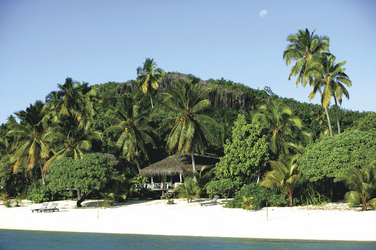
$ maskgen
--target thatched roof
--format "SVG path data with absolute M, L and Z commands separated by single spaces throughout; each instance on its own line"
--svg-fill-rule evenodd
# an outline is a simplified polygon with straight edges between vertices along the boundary
M 179 152 L 166 158 L 160 161 L 150 165 L 147 167 L 141 170 L 139 174 L 146 177 L 156 176 L 160 176 L 181 175 L 185 176 L 189 175 L 192 168 L 192 163 L 190 155 L 181 155 Z M 219 160 L 219 158 L 211 155 L 196 155 L 196 153 L 194 157 L 195 161 L 196 170 L 200 171 L 203 166 L 210 168 L 214 167 Z

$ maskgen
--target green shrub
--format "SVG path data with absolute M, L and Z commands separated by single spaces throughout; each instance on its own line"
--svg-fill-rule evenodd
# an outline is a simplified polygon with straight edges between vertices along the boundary
M 36 203 L 42 203 L 40 202 L 50 201 L 51 195 L 49 191 L 43 186 L 42 185 L 36 188 L 29 188 L 29 190 L 27 199 L 32 201 Z
M 169 199 L 167 202 L 168 205 L 174 204 L 174 200 L 173 199 Z
M 136 197 L 141 200 L 154 199 L 157 197 L 157 194 L 149 188 L 149 189 L 144 187 L 140 187 L 140 188 L 134 191 L 133 197 Z
M 9 208 L 10 206 L 11 208 L 11 200 L 6 200 L 4 203 L 5 207 Z
M 213 181 L 207 184 L 206 187 L 207 192 L 210 196 L 219 195 L 223 196 L 226 200 L 238 189 L 240 185 L 240 181 L 234 181 L 230 179 L 222 179 L 214 181 Z
M 195 181 L 191 178 L 187 177 L 189 178 L 185 178 L 184 183 L 180 185 L 176 188 L 176 191 L 181 198 L 186 198 L 188 203 L 191 202 L 192 202 L 193 198 L 196 197 L 197 189 L 197 185 Z
M 252 205 L 252 209 L 256 210 L 256 209 L 264 207 L 267 200 L 270 207 L 271 206 L 285 206 L 289 204 L 289 198 L 284 194 L 277 193 L 277 191 L 273 189 L 267 188 L 259 185 L 259 183 L 252 183 L 242 187 L 239 192 L 235 195 L 234 199 L 228 202 L 224 207 L 231 208 L 240 208 L 244 207 L 244 197 L 248 198 L 253 196 Z
M 308 183 L 305 187 L 298 190 L 296 202 L 297 203 L 301 205 L 319 205 L 325 203 L 330 199 L 318 191 L 317 191 L 312 183 Z

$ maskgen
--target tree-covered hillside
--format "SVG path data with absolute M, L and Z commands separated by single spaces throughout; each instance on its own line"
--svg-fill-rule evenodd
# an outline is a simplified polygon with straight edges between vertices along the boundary
M 268 195 L 284 191 L 289 197 L 288 203 L 274 200 L 275 204 L 293 204 L 292 188 L 275 185 L 271 180 L 286 177 L 276 175 L 276 167 L 281 166 L 288 172 L 290 168 L 297 172 L 297 158 L 305 159 L 306 153 L 332 134 L 340 134 L 339 125 L 342 131 L 366 130 L 373 127 L 374 114 L 340 109 L 335 106 L 301 103 L 292 99 L 279 97 L 268 86 L 261 90 L 223 79 L 213 79 L 203 80 L 195 76 L 172 72 L 166 73 L 155 65 L 155 61 L 146 59 L 144 66 L 137 69 L 138 77 L 122 83 L 109 82 L 92 86 L 85 82 L 81 83 L 68 78 L 47 96 L 44 101 L 37 100 L 24 110 L 10 114 L 8 122 L 0 126 L 0 192 L 6 198 L 20 196 L 39 201 L 72 196 L 73 186 L 68 190 L 58 190 L 47 183 L 52 179 L 51 171 L 66 159 L 81 160 L 91 152 L 106 155 L 116 162 L 107 177 L 107 182 L 92 190 L 82 186 L 91 197 L 125 197 L 123 193 L 130 194 L 134 184 L 145 182 L 144 178 L 138 175 L 141 169 L 177 152 L 191 156 L 193 174 L 200 185 L 200 195 L 205 193 L 205 183 L 210 182 L 213 188 L 209 193 L 226 191 L 231 183 L 232 192 L 253 192 L 241 190 L 243 186 L 262 179 L 269 180 L 267 187 L 275 187 L 274 191 L 268 191 Z M 306 178 L 299 179 L 309 167 L 303 165 L 304 171 L 294 173 L 294 191 L 300 195 L 299 203 L 314 203 L 308 195 L 334 198 L 318 187 L 316 182 Z M 195 154 L 213 153 L 221 158 L 214 170 L 197 172 L 195 166 Z M 253 147 L 247 150 L 235 147 L 246 142 Z M 144 197 L 146 190 L 133 191 L 133 196 Z M 77 165 L 68 171 L 82 171 Z M 255 155 L 261 155 L 257 161 L 253 159 Z M 343 192 L 347 189 L 342 186 L 338 188 Z M 328 176 L 330 183 L 335 176 Z M 301 82 L 307 80 L 302 75 Z

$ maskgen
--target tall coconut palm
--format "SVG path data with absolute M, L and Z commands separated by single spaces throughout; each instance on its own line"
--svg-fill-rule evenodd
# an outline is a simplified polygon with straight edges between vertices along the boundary
M 338 134 L 341 134 L 340 126 L 338 108 L 338 101 L 341 105 L 343 94 L 349 100 L 349 94 L 345 86 L 350 87 L 352 86 L 351 82 L 348 76 L 344 72 L 345 68 L 341 67 L 347 62 L 343 61 L 335 64 L 336 57 L 332 55 L 321 55 L 317 61 L 312 63 L 308 69 L 306 75 L 311 77 L 311 83 L 310 83 L 313 88 L 313 90 L 310 95 L 310 100 L 315 97 L 317 91 L 319 91 L 321 95 L 321 102 L 323 107 L 326 108 L 330 105 L 331 97 L 333 97 L 335 102 L 337 115 L 337 120 Z
M 48 154 L 52 152 L 53 156 L 44 164 L 44 170 L 51 165 L 54 161 L 58 159 L 67 157 L 71 157 L 75 159 L 81 159 L 85 153 L 89 152 L 92 145 L 91 141 L 95 139 L 101 139 L 101 133 L 92 129 L 89 121 L 85 122 L 79 121 L 78 117 L 80 114 L 71 110 L 72 115 L 67 116 L 63 116 L 59 123 L 51 128 L 45 135 L 45 139 L 48 143 L 48 146 L 43 149 L 44 154 Z
M 151 105 L 152 109 L 154 107 L 151 93 L 152 89 L 158 89 L 159 82 L 164 78 L 165 74 L 165 73 L 162 69 L 158 68 L 157 67 L 156 62 L 155 64 L 154 59 L 146 58 L 143 67 L 138 67 L 137 70 L 137 80 L 139 84 L 139 88 L 141 89 L 144 94 L 148 94 L 150 98 Z
M 308 82 L 305 77 L 305 72 L 309 65 L 316 60 L 316 57 L 323 52 L 329 51 L 329 38 L 325 36 L 320 37 L 320 36 L 314 34 L 314 30 L 311 34 L 308 29 L 303 30 L 299 30 L 298 34 L 293 34 L 288 36 L 287 41 L 290 42 L 283 54 L 283 58 L 286 62 L 287 67 L 292 61 L 296 61 L 295 65 L 292 68 L 289 77 L 289 81 L 291 78 L 291 76 L 298 76 L 296 83 L 297 87 L 300 82 L 303 84 L 304 88 Z
M 64 115 L 65 117 L 70 116 L 75 117 L 80 120 L 80 119 L 85 118 L 85 120 L 90 117 L 94 115 L 94 111 L 92 102 L 90 100 L 92 96 L 95 96 L 95 89 L 90 88 L 86 82 L 81 84 L 72 80 L 72 78 L 66 78 L 65 84 L 58 84 L 59 91 L 52 91 L 46 98 L 46 107 L 55 114 L 55 121 L 60 116 Z
M 298 185 L 298 181 L 302 173 L 297 170 L 298 164 L 291 158 L 285 161 L 280 160 L 278 161 L 269 161 L 272 171 L 265 172 L 264 179 L 259 185 L 277 189 L 288 196 L 290 201 L 290 206 L 294 205 L 293 204 L 293 194 L 294 188 Z
M 15 172 L 22 161 L 27 157 L 27 168 L 31 169 L 36 166 L 40 166 L 42 181 L 44 185 L 44 174 L 42 166 L 45 156 L 42 151 L 47 145 L 44 137 L 47 130 L 47 125 L 44 119 L 45 115 L 43 111 L 43 104 L 41 101 L 37 101 L 34 105 L 32 105 L 24 111 L 17 112 L 16 116 L 22 121 L 19 123 L 14 120 L 9 125 L 10 129 L 6 135 L 14 138 L 15 147 L 15 151 L 11 158 L 11 162 L 15 162 L 13 172 Z
M 264 123 L 270 132 L 270 136 L 269 147 L 271 151 L 272 151 L 276 158 L 281 154 L 288 154 L 291 143 L 297 142 L 297 140 L 293 135 L 294 131 L 297 132 L 301 132 L 302 127 L 302 123 L 299 117 L 293 116 L 291 108 L 285 104 L 280 100 L 273 100 L 265 105 L 260 106 L 260 107 L 257 111 L 253 117 L 253 120 L 259 120 Z
M 156 146 L 152 136 L 155 133 L 153 128 L 148 125 L 148 115 L 145 113 L 141 113 L 140 107 L 139 103 L 134 103 L 134 100 L 128 96 L 128 97 L 124 99 L 116 113 L 116 117 L 113 119 L 114 125 L 106 129 L 104 133 L 109 133 L 113 132 L 117 134 L 118 138 L 116 145 L 121 151 L 123 156 L 129 161 L 133 161 L 137 166 L 139 172 L 141 170 L 140 166 L 140 162 L 142 155 L 146 159 L 148 159 L 147 144 L 152 144 L 150 145 Z
M 301 82 L 304 88 L 308 82 L 310 78 L 306 73 L 308 67 L 317 60 L 318 56 L 319 56 L 323 53 L 328 55 L 329 47 L 329 38 L 325 36 L 319 36 L 314 34 L 314 30 L 311 34 L 308 29 L 304 30 L 301 30 L 296 34 L 289 35 L 287 39 L 290 43 L 287 47 L 283 54 L 283 57 L 286 62 L 287 67 L 292 61 L 296 61 L 295 65 L 292 68 L 289 77 L 289 81 L 292 76 L 298 75 L 296 86 Z M 330 134 L 332 137 L 332 131 L 329 114 L 326 107 L 324 107 L 327 117 Z
M 344 173 L 336 177 L 335 181 L 340 181 L 344 182 L 347 187 L 351 190 L 345 194 L 345 199 L 349 202 L 355 204 L 359 202 L 359 199 L 362 203 L 362 210 L 366 210 L 369 205 L 373 206 L 376 210 L 376 198 L 372 198 L 372 194 L 376 188 L 376 170 L 375 168 L 376 164 L 376 160 L 368 166 L 363 167 L 365 168 L 359 169 L 353 168 L 349 169 Z
M 161 130 L 163 132 L 170 130 L 167 141 L 167 147 L 170 152 L 175 151 L 181 152 L 183 154 L 190 154 L 192 159 L 192 165 L 193 171 L 196 171 L 194 157 L 194 153 L 197 152 L 204 154 L 206 148 L 210 143 L 214 143 L 214 137 L 206 125 L 211 125 L 214 127 L 218 127 L 217 123 L 211 118 L 201 113 L 210 105 L 210 101 L 205 98 L 210 90 L 209 88 L 205 89 L 201 89 L 198 83 L 194 83 L 191 81 L 184 81 L 182 80 L 175 83 L 175 86 L 171 88 L 169 93 L 163 93 L 165 103 L 161 110 L 169 114 L 167 121 L 162 125 Z

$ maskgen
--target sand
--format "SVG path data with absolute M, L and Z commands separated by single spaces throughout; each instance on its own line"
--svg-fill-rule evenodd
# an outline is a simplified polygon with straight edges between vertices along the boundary
M 21 207 L 6 208 L 2 203 L 0 207 L 0 229 L 79 232 L 130 234 L 168 235 L 179 236 L 230 237 L 249 238 L 282 239 L 325 240 L 368 241 L 376 241 L 376 234 L 373 229 L 373 224 L 376 220 L 376 210 L 363 212 L 358 209 L 351 209 L 345 204 L 328 204 L 324 206 L 288 207 L 268 207 L 268 221 L 266 215 L 266 208 L 257 211 L 223 208 L 221 204 L 217 205 L 205 206 L 199 204 L 205 200 L 195 200 L 191 204 L 181 199 L 175 199 L 173 205 L 167 205 L 167 200 L 139 201 L 131 201 L 120 203 L 105 209 L 103 207 L 97 208 L 97 201 L 84 201 L 84 208 L 76 209 L 74 201 L 58 201 L 60 212 L 40 213 L 32 213 L 30 209 L 39 207 L 40 205 L 24 201 Z

